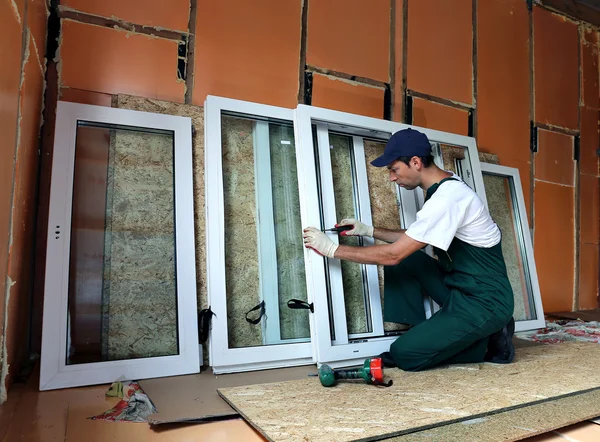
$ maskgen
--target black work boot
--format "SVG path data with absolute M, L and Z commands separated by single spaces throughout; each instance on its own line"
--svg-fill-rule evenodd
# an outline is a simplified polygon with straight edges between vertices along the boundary
M 514 318 L 511 318 L 507 325 L 500 330 L 489 337 L 488 348 L 484 360 L 487 362 L 502 364 L 507 364 L 513 361 L 515 354 L 514 346 L 512 341 L 515 329 L 515 323 Z

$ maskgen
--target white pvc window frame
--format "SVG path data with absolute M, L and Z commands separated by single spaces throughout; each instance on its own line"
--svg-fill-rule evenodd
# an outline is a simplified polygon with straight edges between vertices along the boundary
M 265 123 L 258 121 L 254 133 L 254 141 L 264 145 L 265 136 L 268 147 L 268 119 L 294 122 L 294 110 L 221 97 L 207 96 L 205 103 L 205 150 L 206 230 L 207 284 L 209 305 L 214 313 L 209 341 L 210 357 L 210 364 L 216 374 L 311 364 L 313 360 L 313 349 L 310 340 L 287 340 L 272 346 L 268 342 L 277 342 L 279 334 L 279 317 L 276 284 L 270 284 L 274 289 L 263 292 L 261 287 L 261 296 L 269 296 L 272 302 L 265 301 L 265 317 L 273 319 L 265 329 L 263 317 L 263 331 L 267 344 L 262 346 L 235 348 L 230 348 L 228 341 L 225 260 L 225 238 L 222 145 L 222 113 L 236 114 L 251 119 L 264 119 Z M 259 209 L 272 214 L 272 202 L 266 193 L 270 193 L 270 178 L 266 177 L 266 167 L 270 169 L 269 158 L 263 149 L 255 148 L 255 168 L 261 177 L 258 184 L 262 190 L 256 189 Z M 259 263 L 261 279 L 273 274 L 274 258 L 267 250 L 271 238 L 274 248 L 275 233 L 268 224 L 259 223 L 259 229 L 264 229 L 259 246 Z M 296 156 L 299 181 L 304 174 L 299 157 L 298 141 L 296 137 Z M 313 315 L 309 314 L 311 331 L 313 327 Z M 308 253 L 305 249 L 304 254 L 307 260 Z M 309 279 L 308 269 L 305 276 Z
M 481 163 L 482 173 L 507 178 L 511 183 L 510 189 L 513 206 L 516 202 L 516 211 L 518 214 L 517 239 L 522 247 L 522 254 L 521 259 L 523 260 L 525 277 L 528 278 L 527 288 L 533 292 L 528 294 L 533 298 L 533 306 L 535 310 L 535 319 L 518 321 L 515 321 L 515 331 L 518 332 L 544 328 L 546 325 L 538 277 L 535 262 L 534 251 L 532 243 L 522 185 L 521 183 L 519 170 L 516 168 L 485 163 Z
M 302 221 L 305 226 L 320 227 L 322 221 L 329 227 L 335 220 L 333 189 L 322 189 L 324 212 L 322 220 L 319 205 L 320 197 L 317 186 L 317 173 L 315 161 L 315 148 L 321 150 L 329 146 L 326 130 L 328 126 L 336 127 L 351 135 L 368 137 L 383 133 L 392 134 L 402 129 L 413 128 L 425 134 L 432 143 L 441 143 L 468 148 L 475 191 L 488 207 L 478 156 L 475 138 L 420 127 L 305 105 L 298 105 L 295 114 L 296 145 L 301 155 L 299 161 L 304 172 L 299 178 Z M 341 290 L 341 265 L 337 259 L 327 259 L 329 267 L 335 340 L 332 340 L 330 314 L 327 293 L 327 276 L 322 257 L 310 252 L 305 258 L 310 277 L 306 276 L 310 301 L 314 303 L 314 336 L 315 358 L 318 363 L 327 363 L 335 367 L 359 364 L 366 358 L 389 350 L 390 345 L 398 336 L 373 336 L 354 337 L 347 332 L 343 294 Z M 403 229 L 407 229 L 416 219 L 416 213 L 424 203 L 423 192 L 419 189 L 411 191 L 400 188 L 401 212 L 400 217 Z M 374 293 L 380 294 L 378 289 L 370 292 L 372 312 L 381 312 L 380 299 L 374 299 Z M 432 307 L 428 300 L 424 300 L 427 319 L 432 315 Z M 317 146 L 314 145 L 312 126 L 317 126 Z M 370 221 L 370 209 L 367 217 L 361 208 L 361 216 L 364 223 Z M 377 284 L 377 271 L 371 273 L 374 279 L 369 285 Z M 337 235 L 333 234 L 329 236 L 334 242 L 338 241 Z M 320 152 L 319 158 L 327 160 L 328 156 Z M 368 193 L 366 182 L 361 190 Z M 338 281 L 331 279 L 331 271 Z M 364 154 L 362 160 L 355 163 L 365 163 Z
M 334 319 L 336 341 L 346 342 L 350 339 L 356 339 L 384 335 L 384 327 L 378 279 L 377 267 L 372 265 L 362 265 L 361 273 L 367 275 L 366 287 L 369 295 L 365 302 L 367 322 L 371 324 L 372 331 L 363 333 L 349 334 L 347 330 L 347 323 L 342 276 L 341 260 L 329 259 L 328 263 L 330 287 L 330 294 Z M 331 162 L 330 135 L 329 128 L 326 124 L 318 123 L 316 128 L 317 134 L 317 146 L 320 168 L 320 178 L 323 207 L 323 221 L 326 228 L 331 228 L 339 221 L 336 217 L 335 196 Z M 352 139 L 353 164 L 355 168 L 357 199 L 357 217 L 364 223 L 371 226 L 372 220 L 364 148 L 364 140 L 362 136 L 350 135 Z M 365 246 L 374 245 L 374 240 L 366 237 L 362 239 Z M 328 233 L 331 239 L 338 242 L 340 237 L 336 234 Z
M 70 387 L 108 383 L 120 380 L 142 379 L 196 373 L 200 372 L 200 354 L 198 341 L 193 196 L 192 145 L 191 118 L 66 102 L 58 102 L 57 109 L 50 200 L 43 320 L 42 352 L 41 356 L 40 391 Z M 118 126 L 132 129 L 169 131 L 173 133 L 175 220 L 175 248 L 176 254 L 178 355 L 144 358 L 67 365 L 69 264 L 71 233 L 71 219 L 77 130 L 79 121 Z

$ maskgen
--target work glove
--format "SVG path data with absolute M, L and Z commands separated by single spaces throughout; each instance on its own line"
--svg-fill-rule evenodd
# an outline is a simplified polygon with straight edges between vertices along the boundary
M 326 234 L 319 230 L 313 227 L 308 227 L 310 228 L 305 229 L 303 233 L 305 247 L 312 249 L 321 255 L 326 257 L 333 258 L 336 251 L 339 245 L 333 242 Z
M 362 236 L 373 237 L 374 227 L 365 224 L 355 219 L 343 219 L 340 223 L 336 224 L 336 227 L 348 225 L 354 225 L 353 229 L 345 231 L 340 232 L 340 236 Z

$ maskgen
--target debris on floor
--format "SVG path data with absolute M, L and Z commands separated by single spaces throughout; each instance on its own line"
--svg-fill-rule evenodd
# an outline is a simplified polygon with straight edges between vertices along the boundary
M 117 422 L 134 422 L 141 423 L 148 422 L 148 417 L 157 412 L 149 397 L 144 392 L 138 382 L 114 382 L 106 393 L 106 397 L 117 397 L 121 399 L 116 406 L 100 415 L 89 418 L 95 420 L 101 420 Z
M 547 322 L 546 328 L 526 332 L 516 333 L 515 336 L 521 339 L 547 344 L 563 343 L 565 342 L 578 341 L 600 343 L 600 322 L 594 321 L 590 322 L 578 321 L 559 320 L 552 322 Z

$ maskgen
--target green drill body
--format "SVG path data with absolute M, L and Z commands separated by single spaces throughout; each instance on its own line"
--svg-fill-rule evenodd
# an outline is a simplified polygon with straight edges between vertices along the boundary
M 342 380 L 363 379 L 368 384 L 373 384 L 373 378 L 371 372 L 371 359 L 366 359 L 362 367 L 358 368 L 339 370 L 333 370 L 329 365 L 325 364 L 321 365 L 319 372 L 319 379 L 322 385 L 326 387 L 334 386 L 337 382 L 337 380 Z

